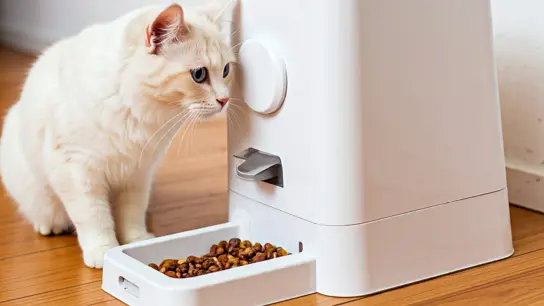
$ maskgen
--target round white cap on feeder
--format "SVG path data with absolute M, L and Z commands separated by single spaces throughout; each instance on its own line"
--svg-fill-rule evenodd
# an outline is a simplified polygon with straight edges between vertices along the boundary
M 266 46 L 261 42 L 251 39 L 243 43 L 240 49 L 239 54 L 240 68 L 242 84 L 242 91 L 246 104 L 255 112 L 263 114 L 270 114 L 277 111 L 282 105 L 286 94 L 287 80 L 286 70 L 284 62 Z

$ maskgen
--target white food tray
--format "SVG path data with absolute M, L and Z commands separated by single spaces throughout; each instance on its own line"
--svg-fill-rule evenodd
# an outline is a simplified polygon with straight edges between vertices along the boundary
M 105 263 L 103 269 L 103 282 L 102 289 L 128 305 L 193 306 L 221 305 L 226 306 L 246 306 L 264 305 L 310 294 L 315 292 L 315 259 L 310 255 L 294 250 L 288 250 L 291 255 L 192 278 L 180 279 L 171 278 L 146 265 L 150 263 L 159 263 L 165 259 L 185 258 L 191 255 L 199 256 L 208 252 L 211 245 L 216 244 L 222 240 L 228 240 L 235 237 L 244 240 L 259 241 L 258 237 L 242 237 L 241 225 L 231 222 L 125 245 L 110 250 L 105 256 Z

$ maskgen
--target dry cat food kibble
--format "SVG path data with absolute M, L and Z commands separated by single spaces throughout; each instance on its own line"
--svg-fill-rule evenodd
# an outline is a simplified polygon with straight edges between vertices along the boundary
M 190 256 L 185 259 L 167 259 L 162 261 L 160 265 L 152 263 L 148 265 L 158 271 L 172 278 L 188 278 L 216 272 L 263 261 L 285 256 L 290 255 L 286 250 L 281 247 L 277 247 L 269 243 L 262 245 L 258 242 L 254 244 L 247 240 L 242 241 L 236 237 L 227 241 L 222 241 L 211 246 L 209 253 L 199 257 L 194 256 Z

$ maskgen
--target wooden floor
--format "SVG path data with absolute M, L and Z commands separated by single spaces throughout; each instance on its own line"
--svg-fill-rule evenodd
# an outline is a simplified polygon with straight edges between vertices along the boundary
M 325 305 L 464 305 L 544 305 L 544 215 L 513 207 L 511 213 L 516 252 L 512 258 L 364 298 L 342 299 L 313 295 L 277 304 L 282 306 Z M 0 197 L 0 306 L 11 305 L 124 305 L 101 290 L 101 271 L 86 268 L 83 264 L 75 236 L 45 238 L 38 235 L 18 215 L 7 199 Z M 219 223 L 226 221 L 226 133 L 224 120 L 217 120 L 200 126 L 194 136 L 192 145 L 181 146 L 179 155 L 174 150 L 158 173 L 150 209 L 150 227 L 156 235 L 164 235 Z M 31 57 L 0 48 L 0 107 L 3 111 L 17 99 L 20 85 L 30 61 Z

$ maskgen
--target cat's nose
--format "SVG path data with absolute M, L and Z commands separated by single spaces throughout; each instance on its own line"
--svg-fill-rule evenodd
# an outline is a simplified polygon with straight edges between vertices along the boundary
M 222 107 L 223 107 L 228 103 L 229 99 L 229 97 L 226 97 L 217 99 L 216 100 L 221 106 Z

